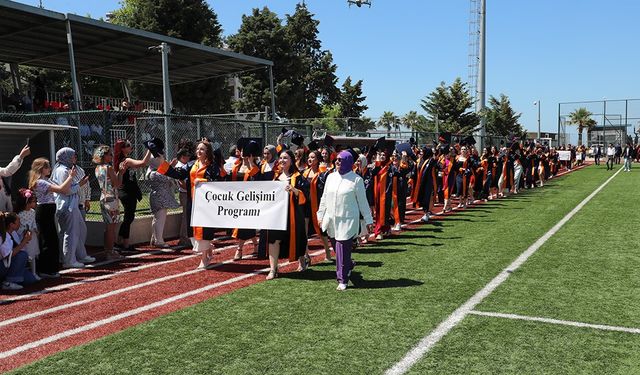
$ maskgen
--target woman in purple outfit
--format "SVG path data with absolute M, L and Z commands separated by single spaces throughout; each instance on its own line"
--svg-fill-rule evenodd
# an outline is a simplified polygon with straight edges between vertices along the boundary
M 326 181 L 325 187 L 317 213 L 317 218 L 322 231 L 326 231 L 331 241 L 336 253 L 337 278 L 338 284 L 337 290 L 341 291 L 346 290 L 350 274 L 355 264 L 351 258 L 351 253 L 354 239 L 360 234 L 360 214 L 362 216 L 369 232 L 373 232 L 373 220 L 367 199 L 363 179 L 353 171 L 354 157 L 350 151 L 341 151 L 336 160 L 336 166 L 337 172 L 330 173 Z

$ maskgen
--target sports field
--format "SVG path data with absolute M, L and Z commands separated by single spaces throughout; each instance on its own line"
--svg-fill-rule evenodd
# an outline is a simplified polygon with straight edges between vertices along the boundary
M 640 202 L 638 198 L 638 168 L 629 173 L 605 171 L 604 166 L 591 166 L 548 182 L 543 189 L 530 190 L 506 199 L 491 201 L 442 217 L 430 224 L 411 224 L 400 235 L 357 249 L 353 287 L 344 292 L 335 291 L 335 265 L 321 261 L 305 273 L 283 273 L 276 281 L 251 283 L 247 286 L 48 357 L 15 370 L 14 374 L 320 374 L 439 373 L 443 374 L 478 373 L 556 374 L 561 373 L 640 373 L 640 235 L 636 227 L 640 221 Z M 191 283 L 189 277 L 164 284 L 166 289 Z M 35 327 L 48 325 L 47 315 L 30 323 Z

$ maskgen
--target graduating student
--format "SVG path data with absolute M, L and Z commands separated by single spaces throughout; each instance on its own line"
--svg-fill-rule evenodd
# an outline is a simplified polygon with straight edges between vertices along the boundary
M 393 217 L 395 225 L 394 224 L 393 230 L 397 231 L 401 230 L 401 225 L 404 221 L 406 210 L 406 202 L 409 183 L 408 182 L 413 166 L 413 162 L 409 157 L 405 146 L 401 152 L 396 148 L 391 157 L 391 167 L 393 170 L 392 193 L 393 200 L 392 203 Z
M 455 161 L 456 181 L 456 190 L 459 196 L 460 200 L 458 207 L 467 207 L 469 196 L 469 189 L 471 177 L 472 176 L 471 161 L 469 155 L 467 146 L 465 145 L 461 147 L 461 154 L 456 157 Z
M 390 220 L 392 220 L 391 214 L 391 210 L 393 199 L 393 187 L 394 173 L 395 169 L 391 167 L 390 157 L 394 147 L 394 141 L 386 141 L 383 136 L 377 143 L 377 146 L 373 147 L 377 150 L 377 156 L 375 166 L 372 171 L 374 178 L 374 191 L 375 213 L 376 226 L 374 231 L 377 240 L 380 240 L 390 233 Z
M 289 193 L 289 209 L 287 213 L 287 229 L 283 231 L 281 230 L 268 230 L 266 233 L 268 244 L 270 271 L 266 278 L 268 280 L 277 277 L 278 263 L 278 258 L 283 255 L 286 255 L 290 261 L 299 260 L 299 266 L 298 271 L 304 271 L 308 268 L 308 263 L 305 255 L 307 244 L 304 215 L 304 206 L 307 200 L 308 192 L 308 184 L 305 178 L 300 174 L 295 165 L 295 156 L 291 150 L 287 150 L 280 153 L 279 164 L 279 172 L 274 176 L 274 181 L 279 181 L 286 182 L 285 190 Z
M 441 154 L 439 164 L 439 168 L 442 173 L 442 183 L 441 190 L 442 188 L 444 202 L 443 211 L 447 212 L 451 211 L 450 201 L 450 197 L 455 186 L 456 172 L 454 168 L 455 158 L 455 149 L 448 146 L 450 145 L 445 145 L 441 147 Z
M 241 151 L 241 163 L 235 165 L 232 169 L 230 177 L 230 181 L 253 181 L 257 179 L 259 175 L 260 169 L 255 162 L 261 148 L 258 139 L 241 138 L 238 142 L 238 147 Z M 232 233 L 232 237 L 238 241 L 238 247 L 234 256 L 233 260 L 241 260 L 243 248 L 246 241 L 250 239 L 253 243 L 255 249 L 257 249 L 256 237 L 256 229 L 243 229 L 235 228 Z
M 306 227 L 308 231 L 308 237 L 314 233 L 320 237 L 324 246 L 326 259 L 331 261 L 331 250 L 329 246 L 327 234 L 321 230 L 317 219 L 317 213 L 321 198 L 323 193 L 328 172 L 321 172 L 319 167 L 321 155 L 318 151 L 313 150 L 308 153 L 307 163 L 308 167 L 303 171 L 302 176 L 306 179 L 309 184 L 309 199 L 305 207 L 305 215 Z
M 420 157 L 416 166 L 416 177 L 412 197 L 415 207 L 422 207 L 424 214 L 421 219 L 423 222 L 427 222 L 429 218 L 429 214 L 433 199 L 433 194 L 437 191 L 436 178 L 436 172 L 437 168 L 432 149 L 425 146 L 420 153 Z
M 263 157 L 260 164 L 260 171 L 257 180 L 266 181 L 272 181 L 278 168 L 278 160 L 276 146 L 272 145 L 266 145 L 263 150 Z M 258 259 L 267 259 L 267 247 L 268 247 L 266 235 L 266 231 L 260 231 L 258 247 L 258 253 L 257 255 Z
M 223 181 L 226 177 L 226 173 L 223 168 L 223 161 L 222 156 L 219 150 L 214 151 L 208 140 L 202 140 L 196 144 L 196 160 L 190 161 L 181 168 L 174 168 L 165 159 L 157 169 L 160 173 L 181 181 L 186 180 L 188 189 L 187 206 L 188 233 L 194 246 L 194 251 L 201 252 L 201 261 L 198 268 L 206 268 L 209 264 L 212 258 L 210 241 L 214 239 L 215 228 L 193 227 L 190 224 L 191 212 L 193 208 L 193 197 L 197 183 L 211 181 Z M 162 145 L 161 140 L 156 139 L 155 145 Z M 153 147 L 151 144 L 146 147 Z

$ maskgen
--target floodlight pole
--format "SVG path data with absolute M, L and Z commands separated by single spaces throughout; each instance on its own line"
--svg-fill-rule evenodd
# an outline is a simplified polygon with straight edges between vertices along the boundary
M 480 127 L 481 147 L 484 147 L 486 132 L 486 120 L 484 116 L 486 88 L 486 0 L 481 0 L 480 28 L 479 49 L 479 58 L 478 77 L 477 92 L 478 100 L 476 108 L 477 112 L 480 116 Z
M 538 101 L 534 102 L 534 105 L 536 105 L 538 110 L 537 122 L 538 126 L 537 137 L 540 142 L 541 136 L 541 104 L 540 100 L 536 100 Z
M 172 146 L 170 134 L 171 120 L 169 116 L 172 110 L 173 105 L 172 102 L 171 91 L 169 77 L 169 68 L 168 55 L 171 50 L 170 46 L 167 43 L 163 42 L 159 45 L 159 49 L 162 55 L 162 68 L 163 90 L 163 103 L 164 123 L 165 127 L 164 132 L 165 154 L 167 157 L 171 157 Z

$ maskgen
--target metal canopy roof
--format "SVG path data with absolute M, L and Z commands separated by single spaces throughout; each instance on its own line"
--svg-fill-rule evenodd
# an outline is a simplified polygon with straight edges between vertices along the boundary
M 71 14 L 66 15 L 6 0 L 0 0 L 0 62 L 70 71 L 70 64 L 66 22 L 70 24 L 77 73 L 87 75 L 130 80 L 162 85 L 161 54 L 148 48 L 164 42 L 171 46 L 171 53 L 169 57 L 169 76 L 171 84 L 178 84 L 257 69 L 274 65 L 271 61 L 198 44 L 166 36 L 117 25 Z

